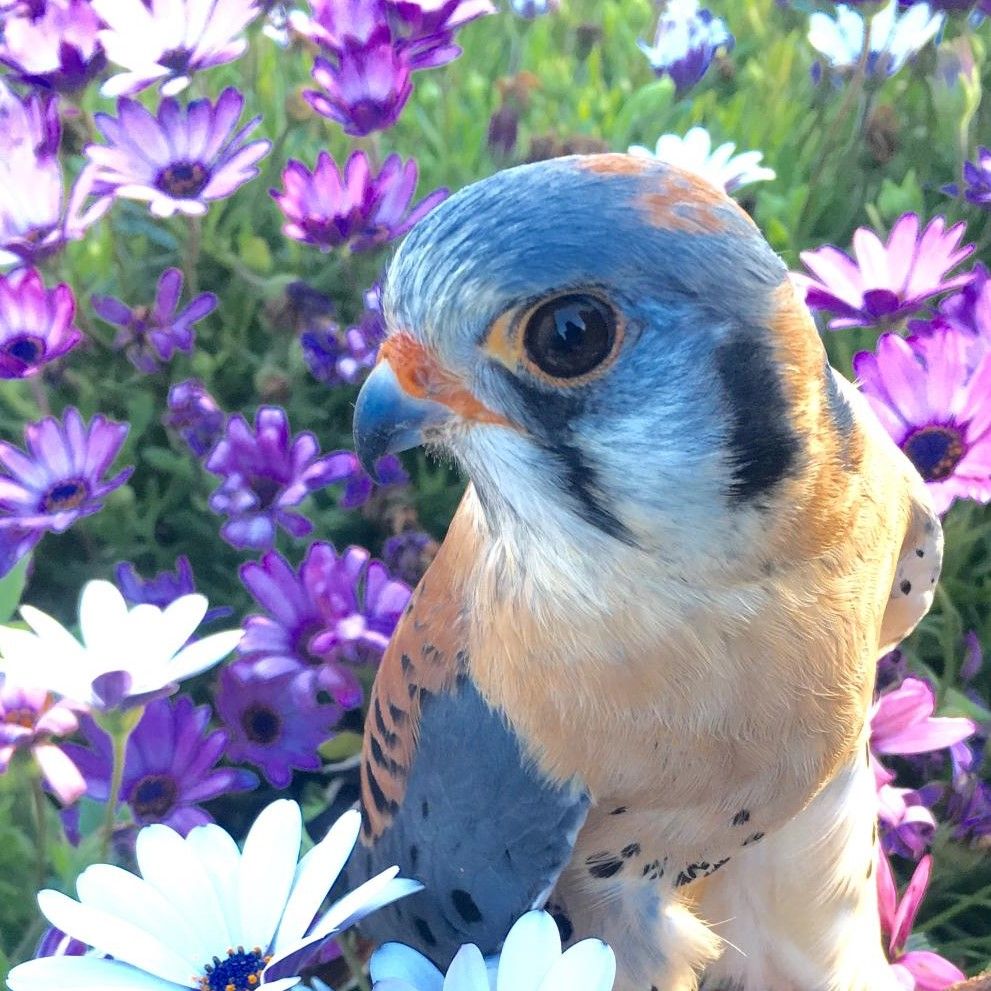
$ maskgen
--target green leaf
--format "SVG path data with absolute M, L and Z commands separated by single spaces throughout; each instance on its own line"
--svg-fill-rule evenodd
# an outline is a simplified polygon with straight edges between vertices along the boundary
M 351 731 L 343 731 L 321 745 L 318 749 L 319 754 L 327 762 L 338 762 L 349 758 L 360 752 L 362 744 L 362 735 Z
M 19 561 L 0 581 L 0 623 L 6 623 L 12 618 L 21 599 L 31 558 L 30 553 Z

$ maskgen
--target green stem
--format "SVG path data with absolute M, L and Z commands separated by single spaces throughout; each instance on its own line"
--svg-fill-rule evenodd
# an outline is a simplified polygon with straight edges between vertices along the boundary
M 972 894 L 958 897 L 954 904 L 945 910 L 925 920 L 920 924 L 916 926 L 916 931 L 927 932 L 945 923 L 967 909 L 977 905 L 991 905 L 991 887 L 986 887 Z
M 47 802 L 40 774 L 35 774 L 32 781 L 33 805 L 36 833 L 35 838 L 36 860 L 36 888 L 40 890 L 44 886 L 47 875 L 48 860 L 47 853 L 48 849 L 47 836 L 47 818 L 46 814 Z
M 348 967 L 357 988 L 361 991 L 371 991 L 371 986 L 363 964 L 355 949 L 352 934 L 344 933 L 337 940 L 343 958 Z
M 202 232 L 200 218 L 191 216 L 187 218 L 187 235 L 183 257 L 183 264 L 189 292 L 194 297 L 198 292 L 198 274 L 197 269 L 200 256 L 202 241 Z
M 44 384 L 39 375 L 36 375 L 29 378 L 31 391 L 40 414 L 43 416 L 51 416 L 51 410 Z
M 124 769 L 126 747 L 129 731 L 119 731 L 111 733 L 112 749 L 112 769 L 110 787 L 106 810 L 101 848 L 101 857 L 105 862 L 109 854 L 116 821 L 116 813 L 120 798 Z

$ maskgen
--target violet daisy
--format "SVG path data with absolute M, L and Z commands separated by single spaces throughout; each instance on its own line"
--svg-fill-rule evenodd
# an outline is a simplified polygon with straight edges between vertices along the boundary
M 31 95 L 19 99 L 0 81 L 0 265 L 37 262 L 58 250 L 68 241 L 81 238 L 88 227 L 101 217 L 112 203 L 105 195 L 87 206 L 86 202 L 94 190 L 95 173 L 91 166 L 83 169 L 65 201 L 62 171 L 58 155 L 61 133 L 56 101 L 52 97 Z
M 332 545 L 320 542 L 312 544 L 297 571 L 280 555 L 271 551 L 258 562 L 242 566 L 241 581 L 268 615 L 251 615 L 245 622 L 245 637 L 239 646 L 239 655 L 251 664 L 256 677 L 272 678 L 289 673 L 296 676 L 293 688 L 303 700 L 312 698 L 318 689 L 326 690 L 343 708 L 355 708 L 362 700 L 362 688 L 354 666 L 376 660 L 381 654 L 411 593 L 409 587 L 390 579 L 382 564 L 369 561 L 369 552 L 354 546 L 338 556 Z
M 800 257 L 813 276 L 798 274 L 794 278 L 806 292 L 806 302 L 812 309 L 827 310 L 837 314 L 828 324 L 834 330 L 852 327 L 886 325 L 917 312 L 930 299 L 969 282 L 973 276 L 969 273 L 947 278 L 947 274 L 974 251 L 973 245 L 958 246 L 965 232 L 962 222 L 947 229 L 943 217 L 935 217 L 921 232 L 918 214 L 907 212 L 896 221 L 885 245 L 869 228 L 858 228 L 853 237 L 853 257 L 831 245 L 801 253 Z
M 359 149 L 351 154 L 342 173 L 332 156 L 325 150 L 318 155 L 315 168 L 311 173 L 300 161 L 289 160 L 283 174 L 284 192 L 269 190 L 287 219 L 282 232 L 288 237 L 314 245 L 325 251 L 347 244 L 352 251 L 367 251 L 399 238 L 449 194 L 444 187 L 434 191 L 411 207 L 411 203 L 418 179 L 418 166 L 413 158 L 404 163 L 398 155 L 392 154 L 387 157 L 377 175 L 373 174 L 366 154 Z
M 257 410 L 253 429 L 240 414 L 228 419 L 224 434 L 206 459 L 205 468 L 224 480 L 209 498 L 213 512 L 230 517 L 221 530 L 223 538 L 237 548 L 269 548 L 275 539 L 276 527 L 280 526 L 296 537 L 306 536 L 314 527 L 310 520 L 294 510 L 312 491 L 349 479 L 357 469 L 357 458 L 352 452 L 340 451 L 321 456 L 318 442 L 312 433 L 304 432 L 292 437 L 286 412 L 281 407 L 262 407 Z
M 39 941 L 35 949 L 34 958 L 68 956 L 83 956 L 87 951 L 87 946 L 79 941 L 72 938 L 53 926 L 49 926 Z
M 177 431 L 196 457 L 201 458 L 208 454 L 223 434 L 227 416 L 202 384 L 193 378 L 172 386 L 169 391 L 167 403 L 169 412 L 162 418 L 165 425 Z
M 946 959 L 933 952 L 925 950 L 906 951 L 906 945 L 928 885 L 932 863 L 931 855 L 927 855 L 920 860 L 904 893 L 899 900 L 891 867 L 885 854 L 879 852 L 877 876 L 878 899 L 882 933 L 886 938 L 886 947 L 889 961 L 900 986 L 921 991 L 934 991 L 946 988 L 966 979 L 966 975 Z
M 941 330 L 950 329 L 962 335 L 966 342 L 966 362 L 969 369 L 973 370 L 991 349 L 991 277 L 986 266 L 979 261 L 972 270 L 972 279 L 953 294 L 941 300 L 932 319 L 909 321 L 908 326 L 913 335 L 909 340 L 925 353 L 933 334 Z
M 395 36 L 415 69 L 435 67 L 448 63 L 461 54 L 461 49 L 453 42 L 455 32 L 471 21 L 494 13 L 496 8 L 489 0 L 384 0 L 385 9 Z
M 84 793 L 86 786 L 83 776 L 71 758 L 52 738 L 70 735 L 77 729 L 78 721 L 74 707 L 62 701 L 55 701 L 46 689 L 21 685 L 8 677 L 0 681 L 0 775 L 6 772 L 15 753 L 29 753 L 37 763 L 46 783 L 62 804 L 67 805 L 75 801 Z
M 112 422 L 98 414 L 86 425 L 77 410 L 69 407 L 61 420 L 49 417 L 25 427 L 26 452 L 0 440 L 0 575 L 6 574 L 15 563 L 35 546 L 46 531 L 63 532 L 79 519 L 99 511 L 106 496 L 126 482 L 134 468 L 127 467 L 108 480 L 103 477 L 123 445 L 129 425 Z
M 638 38 L 638 45 L 647 58 L 654 73 L 659 77 L 669 75 L 675 85 L 677 97 L 683 96 L 703 78 L 719 49 L 730 50 L 734 44 L 734 39 L 723 20 L 715 16 L 708 10 L 700 7 L 698 0 L 670 0 L 657 22 L 653 45 Z
M 8 67 L 24 82 L 70 92 L 80 90 L 105 67 L 106 60 L 97 35 L 102 22 L 88 0 L 46 0 L 43 11 L 36 17 L 27 12 L 8 18 L 3 25 L 3 35 L 0 44 L 0 62 Z
M 881 335 L 875 353 L 862 352 L 854 357 L 854 367 L 863 391 L 882 424 L 926 481 L 937 512 L 945 513 L 957 498 L 968 498 L 983 502 L 991 501 L 991 352 L 987 353 L 973 370 L 968 367 L 966 338 L 953 330 L 935 331 L 922 350 L 894 334 Z
M 23 378 L 37 374 L 46 365 L 74 348 L 83 337 L 73 322 L 76 302 L 68 285 L 60 284 L 50 290 L 46 289 L 39 273 L 33 269 L 21 269 L 5 277 L 0 274 L 0 379 Z
M 173 95 L 186 88 L 193 73 L 237 59 L 246 50 L 247 42 L 243 36 L 244 29 L 261 12 L 257 0 L 91 0 L 93 6 L 108 27 L 99 34 L 108 59 L 128 70 L 109 79 L 100 90 L 106 96 L 133 94 L 161 79 L 163 95 Z
M 173 700 L 161 699 L 150 702 L 127 742 L 120 800 L 129 807 L 136 824 L 164 823 L 185 836 L 192 828 L 214 820 L 200 804 L 223 795 L 248 790 L 257 786 L 257 778 L 251 771 L 215 766 L 224 756 L 229 736 L 224 730 L 209 730 L 211 711 L 208 705 L 197 706 L 185 695 Z M 67 751 L 84 775 L 88 797 L 101 802 L 108 801 L 113 760 L 111 739 L 92 719 L 84 718 L 80 725 L 87 745 L 67 744 Z
M 155 116 L 135 101 L 123 98 L 118 101 L 118 118 L 95 114 L 96 125 L 110 145 L 88 145 L 85 152 L 96 168 L 96 180 L 102 192 L 123 198 L 147 201 L 153 215 L 166 218 L 178 212 L 194 216 L 204 215 L 208 202 L 226 197 L 258 174 L 255 163 L 268 152 L 271 143 L 264 139 L 245 144 L 245 139 L 261 120 L 256 118 L 234 133 L 245 102 L 241 92 L 229 87 L 222 92 L 215 105 L 206 99 L 195 100 L 183 109 L 175 99 L 164 99 Z
M 169 362 L 177 350 L 189 354 L 193 348 L 195 337 L 193 325 L 213 311 L 217 305 L 217 296 L 210 292 L 201 293 L 179 311 L 178 305 L 183 283 L 183 274 L 178 268 L 168 268 L 160 276 L 154 301 L 151 306 L 129 307 L 115 297 L 94 295 L 91 300 L 92 308 L 101 319 L 120 328 L 114 347 L 125 352 L 132 363 L 140 372 L 151 373 L 158 369 L 160 362 Z
M 191 564 L 186 554 L 176 557 L 175 571 L 163 571 L 148 579 L 143 579 L 131 562 L 118 562 L 115 571 L 116 584 L 129 605 L 150 604 L 163 609 L 180 597 L 197 592 Z M 205 623 L 232 615 L 233 611 L 230 607 L 217 607 L 208 610 L 203 619 Z
M 413 67 L 401 50 L 386 42 L 364 47 L 349 45 L 337 54 L 335 62 L 319 56 L 315 61 L 311 76 L 323 91 L 305 90 L 303 96 L 317 113 L 338 123 L 348 135 L 359 137 L 394 126 L 412 92 L 411 72 Z
M 229 759 L 238 762 L 248 762 L 258 767 L 272 786 L 283 789 L 290 785 L 293 769 L 316 771 L 322 766 L 317 748 L 332 737 L 343 710 L 337 704 L 325 704 L 312 699 L 301 701 L 299 693 L 292 690 L 293 673 L 266 679 L 258 676 L 250 663 L 236 662 L 222 670 L 215 700 L 217 711 L 230 733 Z

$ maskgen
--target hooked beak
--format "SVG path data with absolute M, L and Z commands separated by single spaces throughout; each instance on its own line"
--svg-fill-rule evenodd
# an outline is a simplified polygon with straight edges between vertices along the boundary
M 378 459 L 387 454 L 395 454 L 417 446 L 423 442 L 423 434 L 426 429 L 446 422 L 453 414 L 452 410 L 439 402 L 414 396 L 404 390 L 391 365 L 387 360 L 380 360 L 362 386 L 356 402 L 353 424 L 355 451 L 362 465 L 373 479 L 377 478 L 374 466 Z

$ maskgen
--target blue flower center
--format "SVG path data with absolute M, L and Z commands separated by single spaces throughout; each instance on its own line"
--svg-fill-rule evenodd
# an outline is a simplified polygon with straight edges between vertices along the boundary
M 83 479 L 71 479 L 60 481 L 51 487 L 41 501 L 41 510 L 49 513 L 60 512 L 77 508 L 89 497 L 89 487 Z
M 911 435 L 902 443 L 902 450 L 911 461 L 926 482 L 941 481 L 950 477 L 965 454 L 965 448 L 960 432 L 950 426 L 925 426 Z
M 156 184 L 159 189 L 177 198 L 194 198 L 200 194 L 205 187 L 210 177 L 210 172 L 204 165 L 198 162 L 175 162 L 163 169 L 156 180 Z
M 255 991 L 260 984 L 262 971 L 271 959 L 270 955 L 264 955 L 258 946 L 249 952 L 240 946 L 236 949 L 228 949 L 226 958 L 222 960 L 215 956 L 212 963 L 204 966 L 204 976 L 199 978 L 200 991 Z
M 280 736 L 282 720 L 279 714 L 269 707 L 262 704 L 257 703 L 245 709 L 241 718 L 241 723 L 247 737 L 253 742 L 265 745 L 270 745 Z
M 37 361 L 45 352 L 45 344 L 43 340 L 31 335 L 24 334 L 15 337 L 4 343 L 2 347 L 3 352 L 26 365 L 30 365 Z
M 161 821 L 175 807 L 178 791 L 174 778 L 168 775 L 158 774 L 144 777 L 138 781 L 132 791 L 129 802 L 139 820 Z

